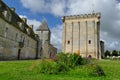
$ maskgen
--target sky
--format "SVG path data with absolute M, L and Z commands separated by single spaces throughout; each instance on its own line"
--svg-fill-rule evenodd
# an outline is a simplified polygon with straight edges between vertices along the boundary
M 66 15 L 70 15 L 87 14 L 94 12 L 92 11 L 96 12 L 100 12 L 101 14 L 100 32 L 100 40 L 104 41 L 105 43 L 105 50 L 120 50 L 120 0 L 3 0 L 9 7 L 13 7 L 15 8 L 15 12 L 21 17 L 25 17 L 28 19 L 27 22 L 29 24 L 33 24 L 34 26 L 34 30 L 36 30 L 36 28 L 40 26 L 40 25 L 44 18 L 45 19 L 46 19 L 48 25 L 52 33 L 51 36 L 51 42 L 54 46 L 58 48 L 58 51 L 61 51 L 62 41 L 62 24 L 61 17 Z

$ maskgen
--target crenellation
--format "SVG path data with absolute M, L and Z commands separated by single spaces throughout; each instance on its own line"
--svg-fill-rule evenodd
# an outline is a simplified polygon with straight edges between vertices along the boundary
M 84 19 L 93 18 L 97 17 L 95 18 L 100 18 L 101 14 L 99 13 L 93 13 L 91 14 L 86 14 L 76 15 L 64 16 L 62 17 L 62 21 L 68 20 L 71 19 L 69 20 L 79 19 Z
M 101 13 L 96 13 L 96 17 L 100 18 L 101 17 Z

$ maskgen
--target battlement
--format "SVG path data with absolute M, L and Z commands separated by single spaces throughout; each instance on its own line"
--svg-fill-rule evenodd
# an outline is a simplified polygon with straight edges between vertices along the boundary
M 94 13 L 90 14 L 86 14 L 76 15 L 64 16 L 62 18 L 63 23 L 65 20 L 76 19 L 82 19 L 95 18 L 95 17 L 99 19 L 101 17 L 101 13 Z

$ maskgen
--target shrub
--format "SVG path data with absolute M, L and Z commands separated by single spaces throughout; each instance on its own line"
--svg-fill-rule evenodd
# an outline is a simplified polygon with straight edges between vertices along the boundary
M 89 64 L 90 63 L 90 59 L 84 58 L 82 58 L 81 65 Z
M 58 53 L 56 57 L 55 62 L 60 63 L 62 63 L 67 64 L 68 60 L 68 54 L 65 54 L 61 52 L 62 53 Z
M 89 75 L 92 76 L 105 76 L 105 74 L 102 68 L 100 67 L 102 66 L 91 64 L 90 66 L 90 70 Z
M 70 68 L 63 63 L 58 63 L 56 67 L 57 71 L 57 73 L 64 73 L 68 71 L 69 69 Z
M 60 53 L 58 54 L 57 55 L 55 61 L 48 60 L 44 60 L 41 62 L 39 70 L 41 74 L 42 73 L 53 74 L 64 73 L 68 71 L 69 70 L 71 69 L 69 68 L 74 68 L 76 66 L 81 65 L 86 63 L 86 60 L 83 60 L 83 58 L 80 58 L 82 57 L 77 54 L 72 54 L 68 53 L 64 54 L 65 53 Z
M 64 63 L 57 63 L 53 61 L 49 60 L 42 60 L 42 62 L 41 62 L 39 67 L 38 70 L 39 71 L 41 72 L 39 73 L 50 74 L 55 74 L 64 73 L 68 71 L 69 70 L 69 66 L 68 68 Z
M 82 64 L 82 60 L 84 59 L 80 58 L 82 57 L 78 55 L 74 53 L 74 54 L 69 55 L 69 59 L 68 57 L 69 61 L 68 59 L 69 63 L 68 61 L 70 67 L 74 67 Z
M 43 60 L 40 65 L 40 73 L 55 74 L 57 74 L 56 67 L 57 63 L 56 65 L 56 62 Z
M 63 53 L 59 53 L 57 56 L 56 60 L 55 61 L 59 64 L 63 64 L 67 66 L 67 67 L 74 68 L 76 66 L 83 64 L 87 63 L 82 61 L 84 60 L 80 57 L 82 56 L 78 56 L 80 55 L 73 53 L 75 54 L 65 53 L 67 54 Z

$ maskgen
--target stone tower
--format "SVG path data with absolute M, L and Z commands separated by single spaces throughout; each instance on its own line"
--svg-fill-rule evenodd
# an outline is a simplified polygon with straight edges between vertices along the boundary
M 41 58 L 51 58 L 51 59 L 55 58 L 55 56 L 57 53 L 57 48 L 56 48 L 50 43 L 51 33 L 49 28 L 46 22 L 46 20 L 43 20 L 42 24 L 36 29 L 36 34 L 38 34 L 40 41 L 41 45 L 40 52 L 41 54 Z
M 95 59 L 101 58 L 100 39 L 100 18 L 101 14 L 99 13 L 93 13 L 91 14 L 84 14 L 80 15 L 68 16 L 64 16 L 62 17 L 63 25 L 62 40 L 62 52 L 66 53 L 70 52 L 68 53 L 76 53 L 82 56 L 83 57 L 88 57 L 97 58 Z
M 38 34 L 39 35 L 40 41 L 42 45 L 40 52 L 41 52 L 41 56 L 47 58 L 49 58 L 49 54 L 48 56 L 49 51 L 50 37 L 50 33 L 51 35 L 50 29 L 49 29 L 47 24 L 46 21 L 47 20 L 43 20 L 42 24 L 37 28 L 39 29 L 36 29 L 36 34 Z

